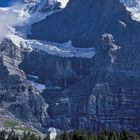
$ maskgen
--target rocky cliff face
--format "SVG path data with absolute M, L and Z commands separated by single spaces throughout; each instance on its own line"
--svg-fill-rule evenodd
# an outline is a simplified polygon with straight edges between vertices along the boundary
M 68 82 L 69 83 L 74 83 L 83 77 L 88 75 L 91 73 L 90 69 L 92 65 L 92 59 L 84 58 L 73 58 L 56 56 L 45 54 L 40 54 L 36 52 L 33 52 L 29 54 L 25 54 L 24 60 L 23 61 L 20 65 L 23 70 L 28 74 L 36 75 L 37 76 L 41 78 L 39 79 L 47 84 L 47 81 L 51 81 L 48 83 L 50 86 L 52 85 L 64 87 L 65 86 L 69 86 Z
M 23 70 L 20 69 L 19 66 L 23 59 L 23 54 L 26 50 L 23 49 L 25 48 L 20 48 L 14 44 L 9 40 L 3 40 L 3 41 L 0 45 L 0 106 L 3 108 L 7 109 L 17 117 L 21 119 L 21 120 L 28 121 L 32 123 L 36 122 L 36 123 L 39 128 L 39 123 L 43 123 L 45 118 L 48 117 L 47 112 L 47 110 L 46 112 L 48 106 L 45 102 L 43 98 L 39 95 L 39 91 L 37 91 L 35 87 L 28 83 L 26 79 L 26 75 Z
M 22 60 L 21 49 L 17 47 L 9 40 L 4 40 L 0 45 L 0 68 L 1 66 L 0 73 L 0 81 L 2 82 L 6 82 L 12 80 L 14 82 L 19 82 L 23 81 L 26 77 L 25 73 L 20 69 L 19 70 L 18 66 Z M 14 80 L 13 78 L 14 76 Z
M 7 81 L 1 81 L 0 101 L 2 106 L 7 108 L 18 117 L 31 122 L 39 123 L 38 128 L 45 128 L 54 127 L 60 129 L 72 129 L 76 128 L 89 130 L 93 129 L 97 130 L 105 128 L 109 128 L 116 130 L 129 129 L 140 133 L 140 101 L 139 103 L 140 98 L 139 94 L 140 90 L 139 86 L 140 82 L 140 64 L 139 62 L 140 58 L 139 51 L 140 42 L 139 38 L 140 32 L 140 23 L 132 20 L 130 14 L 118 0 L 97 0 L 70 0 L 68 6 L 63 10 L 48 17 L 44 20 L 33 25 L 31 38 L 53 41 L 62 43 L 71 40 L 76 47 L 81 47 L 87 50 L 87 47 L 95 47 L 96 53 L 90 57 L 83 57 L 80 55 L 61 55 L 67 50 L 63 50 L 63 43 L 57 46 L 49 47 L 54 44 L 44 45 L 45 41 L 39 42 L 35 42 L 35 40 L 28 40 L 23 43 L 35 49 L 30 51 L 21 44 L 19 48 L 11 43 L 3 43 L 0 47 L 0 56 L 4 56 L 0 58 L 0 77 Z M 39 92 L 35 86 L 40 83 L 46 85 L 44 92 Z M 73 53 L 78 53 L 73 47 Z M 39 44 L 42 49 L 38 51 Z M 80 52 L 81 48 L 75 48 Z M 11 79 L 15 81 L 15 83 L 11 82 Z M 65 46 L 66 48 L 71 46 Z
M 54 93 L 49 91 L 44 91 L 42 95 L 50 105 L 49 110 L 48 110 L 53 119 L 52 125 L 55 127 L 63 128 L 74 128 L 74 127 L 91 129 L 93 128 L 98 129 L 103 127 L 107 127 L 115 129 L 131 129 L 136 131 L 140 130 L 138 125 L 139 121 L 140 108 L 139 97 L 139 77 L 138 79 L 139 71 L 139 56 L 138 52 L 140 43 L 139 39 L 140 31 L 140 24 L 137 22 L 132 20 L 129 12 L 127 12 L 124 6 L 117 0 L 112 0 L 98 1 L 90 0 L 87 2 L 86 0 L 78 1 L 71 0 L 64 10 L 51 16 L 40 22 L 33 25 L 31 38 L 34 38 L 58 42 L 63 42 L 71 40 L 75 46 L 84 47 L 94 46 L 97 50 L 96 56 L 92 59 L 90 67 L 86 67 L 90 72 L 84 77 L 70 85 L 62 91 Z M 61 125 L 62 120 L 65 120 L 65 125 Z M 63 102 L 61 102 L 60 97 L 64 98 Z
M 63 58 L 46 54 L 38 54 L 34 52 L 25 55 L 25 58 L 21 64 L 21 68 L 28 74 L 34 74 L 40 77 L 40 80 L 46 84 L 46 88 L 41 95 L 44 97 L 45 101 L 49 104 L 48 111 L 50 118 L 46 118 L 45 128 L 49 126 L 54 127 L 61 129 L 71 129 L 75 128 L 82 129 L 86 128 L 88 130 L 93 129 L 98 130 L 102 128 L 110 128 L 116 130 L 128 129 L 134 131 L 139 132 L 140 128 L 139 127 L 140 110 L 139 95 L 140 88 L 139 87 L 139 59 L 139 47 L 123 47 L 118 45 L 112 35 L 108 34 L 103 34 L 101 40 L 101 44 L 100 48 L 95 56 L 89 59 L 83 58 Z

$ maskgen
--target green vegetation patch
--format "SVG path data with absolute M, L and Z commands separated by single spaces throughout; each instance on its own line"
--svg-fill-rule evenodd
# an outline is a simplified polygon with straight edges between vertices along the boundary
M 12 128 L 12 129 L 19 125 L 19 123 L 13 120 L 7 120 L 5 121 L 4 122 L 4 126 L 7 128 Z
M 37 133 L 34 129 L 27 127 L 18 127 L 14 130 L 19 130 L 25 132 Z

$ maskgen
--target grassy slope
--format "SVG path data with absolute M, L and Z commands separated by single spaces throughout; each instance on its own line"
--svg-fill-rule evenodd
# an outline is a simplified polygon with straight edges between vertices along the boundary
M 14 115 L 13 115 L 7 111 L 3 109 L 0 108 L 0 129 L 9 131 L 10 130 L 14 130 L 19 133 L 25 132 L 29 132 L 34 133 L 38 135 L 44 135 L 41 133 L 31 126 L 20 120 L 14 117 Z

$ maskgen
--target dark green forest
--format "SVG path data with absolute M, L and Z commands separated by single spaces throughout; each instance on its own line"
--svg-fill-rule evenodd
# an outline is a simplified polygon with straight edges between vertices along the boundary
M 92 132 L 80 131 L 75 130 L 71 132 L 64 131 L 64 132 L 57 135 L 55 140 L 140 140 L 140 136 L 135 133 L 127 131 L 115 132 L 114 132 L 107 130 L 103 130 L 97 133 Z M 49 134 L 46 134 L 45 138 L 44 136 L 43 138 L 34 134 L 29 132 L 27 133 L 25 133 L 18 135 L 16 132 L 12 131 L 8 133 L 4 131 L 1 131 L 0 134 L 0 140 L 50 140 L 50 138 Z

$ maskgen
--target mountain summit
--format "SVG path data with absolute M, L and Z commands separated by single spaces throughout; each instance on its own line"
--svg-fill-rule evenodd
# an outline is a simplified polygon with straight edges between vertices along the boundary
M 117 40 L 117 41 L 121 41 L 122 36 L 125 38 L 127 34 L 124 36 L 125 32 L 131 32 L 130 34 L 136 33 L 135 29 L 137 29 L 137 27 L 133 28 L 133 27 L 138 24 L 134 22 L 136 21 L 132 21 L 130 13 L 126 10 L 123 4 L 118 0 L 97 0 L 99 1 L 93 0 L 70 0 L 66 8 L 60 12 L 48 17 L 44 20 L 38 23 L 33 24 L 32 29 L 32 35 L 29 37 L 43 40 L 57 42 L 62 43 L 71 40 L 74 46 L 83 47 L 90 47 L 98 45 L 100 39 L 103 33 L 109 33 L 113 35 Z

